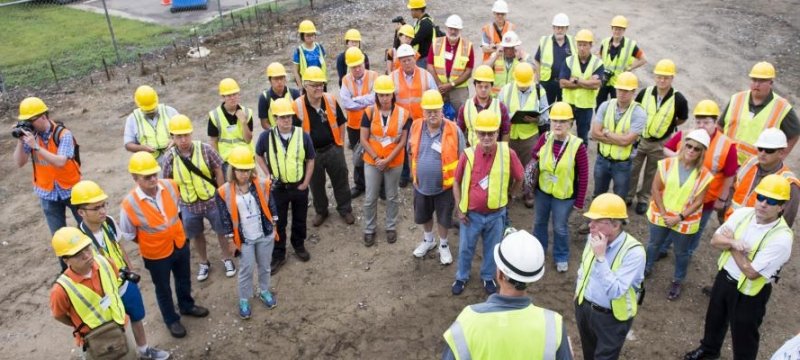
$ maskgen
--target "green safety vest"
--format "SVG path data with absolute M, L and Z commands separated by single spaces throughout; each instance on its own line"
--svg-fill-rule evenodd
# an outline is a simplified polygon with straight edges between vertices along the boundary
M 596 99 L 599 89 L 589 89 L 575 88 L 577 89 L 564 88 L 562 91 L 563 101 L 578 108 L 585 109 L 591 109 L 595 107 L 596 103 Z M 571 77 L 575 77 L 584 80 L 589 80 L 592 76 L 602 65 L 601 60 L 594 55 L 590 55 L 589 62 L 585 71 L 582 72 L 579 58 L 577 54 L 567 58 L 565 63 L 570 64 Z
M 303 129 L 295 126 L 286 148 L 282 144 L 278 129 L 275 127 L 269 132 L 272 137 L 268 151 L 270 171 L 272 176 L 284 183 L 296 183 L 303 180 L 305 164 L 305 151 L 303 141 Z
M 210 199 L 214 196 L 216 189 L 212 184 L 192 172 L 184 165 L 176 148 L 173 151 L 173 177 L 177 176 L 177 182 L 182 201 L 186 204 L 190 204 L 200 200 L 204 201 Z M 206 177 L 213 178 L 213 177 L 202 154 L 202 143 L 199 141 L 193 141 L 193 151 L 191 161 Z
M 646 87 L 641 104 L 647 114 L 647 121 L 642 136 L 646 138 L 660 139 L 665 135 L 671 124 L 674 118 L 675 110 L 675 96 L 677 92 L 673 90 L 673 95 L 665 101 L 662 101 L 660 108 L 657 104 L 656 97 L 651 93 L 655 90 L 655 86 Z
M 607 85 L 613 87 L 616 83 L 616 76 L 625 71 L 626 67 L 631 66 L 634 60 L 633 52 L 636 47 L 636 41 L 635 41 L 623 36 L 623 45 L 616 57 L 612 61 L 610 54 L 610 46 L 612 38 L 610 37 L 603 39 L 601 55 L 605 70 L 613 74 L 607 81 Z
M 540 65 L 539 70 L 540 72 L 539 81 L 549 81 L 551 78 L 553 61 L 553 50 L 554 46 L 553 35 L 541 36 L 539 43 Z M 565 35 L 569 47 L 572 55 L 577 55 L 577 50 L 573 37 L 569 35 Z M 556 77 L 560 76 L 556 73 Z
M 268 110 L 267 114 L 269 123 L 271 127 L 275 127 L 275 118 L 273 114 L 271 109 L 271 105 L 272 101 L 273 101 L 269 95 L 268 90 L 264 90 L 262 94 L 267 101 L 268 105 L 267 106 Z M 286 94 L 282 97 L 292 102 L 295 100 L 292 97 L 290 89 L 287 87 L 285 90 Z
M 619 321 L 626 321 L 636 316 L 638 309 L 637 290 L 634 284 L 629 289 L 620 296 L 611 301 L 612 312 L 615 318 Z M 584 293 L 589 280 L 589 276 L 595 261 L 595 253 L 591 250 L 591 246 L 588 241 L 583 251 L 581 264 L 582 270 L 582 275 L 581 280 L 576 290 L 576 298 L 579 305 L 584 301 Z M 636 247 L 642 247 L 642 244 L 632 236 L 626 233 L 624 241 L 611 263 L 611 271 L 616 272 L 619 268 L 628 251 Z
M 109 223 L 113 220 L 107 219 L 101 226 L 104 243 L 104 247 L 99 246 L 99 242 L 94 238 L 94 234 L 89 229 L 82 224 L 80 230 L 86 234 L 89 238 L 93 240 L 93 247 L 96 255 L 101 255 L 113 262 L 118 269 L 130 268 L 125 259 L 124 251 L 121 248 L 112 229 Z
M 467 100 L 464 107 L 463 114 L 467 131 L 467 138 L 470 145 L 474 145 L 478 144 L 479 140 L 474 130 L 474 123 L 477 119 L 478 112 L 473 96 Z M 485 109 L 494 112 L 498 117 L 502 118 L 499 99 L 492 98 L 490 105 Z
M 552 148 L 555 140 L 555 136 L 552 132 L 548 132 L 546 136 L 546 142 L 540 149 L 538 153 L 540 170 L 538 184 L 541 190 L 557 199 L 568 199 L 573 196 L 574 188 L 575 166 L 575 158 L 578 150 L 583 141 L 582 139 L 571 134 L 568 135 L 567 141 L 562 144 L 561 152 L 564 152 L 558 162 Z
M 791 238 L 794 234 L 783 217 L 779 217 L 777 224 L 770 229 L 767 233 L 752 246 L 747 258 L 752 261 L 760 250 L 770 241 L 782 233 L 787 233 Z M 748 296 L 756 296 L 768 282 L 767 278 L 761 276 L 753 280 L 749 279 L 744 273 L 741 273 L 738 279 L 737 289 L 741 293 Z M 744 220 L 738 224 L 734 232 L 734 237 L 738 239 L 742 238 L 746 230 L 755 219 L 755 208 L 749 208 Z M 724 250 L 721 255 L 718 261 L 718 269 L 721 271 L 731 255 L 729 250 Z
M 237 146 L 249 146 L 251 151 L 254 151 L 254 146 L 251 142 L 249 145 L 244 139 L 242 128 L 252 121 L 253 110 L 246 107 L 240 106 L 245 113 L 246 121 L 243 125 L 240 121 L 233 125 L 229 124 L 227 118 L 224 113 L 223 106 L 221 105 L 215 109 L 209 112 L 209 119 L 213 125 L 217 127 L 219 131 L 218 146 L 219 153 L 224 162 L 226 161 L 231 151 Z
M 640 105 L 633 100 L 616 125 L 614 120 L 617 108 L 617 99 L 610 99 L 608 103 L 603 119 L 603 127 L 616 134 L 625 134 L 629 132 L 630 128 L 632 115 L 636 107 Z M 599 151 L 602 156 L 616 160 L 628 160 L 632 152 L 633 144 L 622 146 L 615 145 L 598 142 Z
M 501 208 L 507 205 L 508 201 L 508 192 L 510 181 L 510 150 L 507 142 L 498 142 L 493 163 L 488 176 L 488 182 L 486 190 L 488 195 L 487 202 L 487 207 L 492 210 Z M 467 159 L 461 183 L 461 197 L 459 207 L 462 213 L 467 213 L 469 206 L 469 193 L 471 178 L 471 174 L 474 162 L 475 152 L 476 147 L 474 146 L 464 150 Z M 483 179 L 478 179 L 475 181 L 480 181 Z
M 166 107 L 163 103 L 157 106 L 157 119 L 155 127 L 147 120 L 142 110 L 137 108 L 133 111 L 137 132 L 137 140 L 140 145 L 148 146 L 156 150 L 154 157 L 158 158 L 170 142 L 168 126 L 169 119 Z
M 324 75 L 327 79 L 327 67 L 323 52 L 320 43 L 315 42 L 313 51 L 318 51 L 320 55 L 319 59 L 320 63 L 320 67 Z M 298 46 L 298 53 L 300 72 L 301 79 L 308 65 L 303 52 L 304 47 L 302 44 Z
M 461 360 L 471 359 L 476 360 L 500 359 L 507 360 L 538 359 L 555 359 L 557 351 L 561 344 L 563 330 L 563 320 L 561 314 L 529 304 L 526 308 L 513 310 L 478 313 L 468 306 L 461 312 L 456 320 L 443 335 L 445 340 L 452 351 L 456 359 Z
M 526 100 L 525 104 L 520 109 L 520 91 L 515 81 L 505 85 L 502 90 L 503 98 L 509 112 L 509 117 L 512 117 L 518 110 L 529 111 L 539 111 L 540 107 L 539 97 L 545 93 L 545 89 L 536 83 L 532 85 L 536 91 L 532 91 Z M 524 124 L 511 124 L 510 135 L 510 139 L 529 139 L 538 133 L 538 123 L 526 123 Z
M 98 264 L 99 276 L 104 296 L 102 297 L 93 290 L 82 284 L 75 282 L 65 274 L 61 274 L 56 281 L 66 292 L 74 310 L 84 324 L 90 329 L 94 329 L 106 323 L 112 321 L 124 327 L 125 322 L 125 310 L 118 291 L 118 277 L 113 273 L 113 269 L 106 259 L 101 256 L 94 256 L 94 261 Z M 104 308 L 101 304 L 104 298 L 108 298 L 109 306 Z

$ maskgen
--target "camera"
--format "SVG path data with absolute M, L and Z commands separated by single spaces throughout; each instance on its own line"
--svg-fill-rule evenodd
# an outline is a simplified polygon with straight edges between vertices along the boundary
M 120 278 L 124 281 L 129 281 L 135 284 L 138 284 L 141 279 L 140 275 L 127 269 L 128 268 L 121 268 L 119 271 Z
M 24 136 L 24 131 L 25 131 L 29 133 L 33 133 L 34 131 L 33 125 L 28 121 L 18 121 L 16 125 L 14 127 L 11 132 L 11 134 L 14 138 L 18 139 Z
M 390 21 L 393 23 L 398 23 L 402 25 L 404 25 L 406 24 L 403 17 L 401 16 L 397 16 Z

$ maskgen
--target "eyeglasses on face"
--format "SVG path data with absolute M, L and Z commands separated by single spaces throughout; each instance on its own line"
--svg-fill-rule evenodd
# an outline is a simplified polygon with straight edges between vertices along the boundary
M 774 206 L 779 205 L 783 203 L 783 201 L 772 198 L 766 196 L 758 193 L 756 198 L 758 202 L 765 202 L 768 204 L 766 205 Z
M 92 208 L 86 207 L 81 208 L 86 211 L 98 211 L 102 209 L 106 209 L 107 207 L 107 203 L 105 202 Z
M 696 152 L 699 152 L 703 150 L 703 147 L 701 146 L 697 146 L 689 144 L 685 144 L 684 147 L 688 150 Z

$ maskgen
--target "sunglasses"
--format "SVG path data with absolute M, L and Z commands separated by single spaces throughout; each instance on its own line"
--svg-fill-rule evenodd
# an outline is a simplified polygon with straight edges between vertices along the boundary
M 695 146 L 690 144 L 685 144 L 684 147 L 686 147 L 687 150 L 696 151 L 694 152 L 699 152 L 703 150 L 703 147 L 699 146 Z
M 781 200 L 779 200 L 768 197 L 758 193 L 756 198 L 758 202 L 765 202 L 768 204 L 766 205 L 774 206 L 782 204 L 784 202 Z
M 496 136 L 496 132 L 490 132 L 476 131 L 476 135 L 479 137 L 489 137 Z
M 774 149 L 764 148 L 758 147 L 760 148 L 757 148 L 759 152 L 763 152 L 767 154 L 773 154 L 779 150 L 780 149 Z

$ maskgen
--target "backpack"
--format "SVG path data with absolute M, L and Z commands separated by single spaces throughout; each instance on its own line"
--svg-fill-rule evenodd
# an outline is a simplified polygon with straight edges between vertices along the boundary
M 56 126 L 55 128 L 53 138 L 57 149 L 60 145 L 60 137 L 62 133 L 66 128 L 63 122 L 59 121 L 55 121 Z M 74 154 L 73 158 L 79 166 L 81 165 L 80 152 L 80 147 L 73 133 Z

